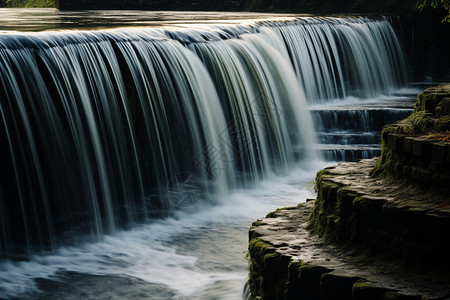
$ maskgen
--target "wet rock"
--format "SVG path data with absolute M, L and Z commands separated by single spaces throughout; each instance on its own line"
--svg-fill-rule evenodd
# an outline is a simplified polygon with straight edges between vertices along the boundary
M 315 202 L 309 201 L 298 207 L 282 209 L 270 214 L 268 218 L 256 221 L 250 230 L 249 260 L 250 264 L 250 285 L 254 299 L 327 299 L 421 299 L 425 296 L 432 298 L 443 297 L 450 293 L 450 278 L 446 247 L 444 245 L 450 231 L 450 210 L 443 201 L 438 205 L 410 186 L 406 187 L 368 176 L 376 162 L 376 158 L 355 163 L 343 163 L 319 172 L 316 179 L 318 198 Z

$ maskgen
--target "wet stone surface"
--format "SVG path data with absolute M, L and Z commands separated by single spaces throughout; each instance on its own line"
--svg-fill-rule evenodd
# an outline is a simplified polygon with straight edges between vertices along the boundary
M 352 243 L 341 244 L 328 242 L 324 238 L 310 233 L 311 227 L 309 219 L 316 201 L 309 201 L 297 207 L 281 209 L 269 214 L 267 218 L 255 222 L 250 230 L 250 240 L 260 240 L 268 247 L 259 253 L 250 247 L 250 282 L 263 282 L 253 290 L 253 297 L 259 299 L 268 299 L 266 290 L 271 289 L 279 283 L 271 282 L 267 275 L 273 266 L 266 262 L 268 253 L 274 253 L 282 258 L 278 261 L 289 260 L 289 267 L 281 266 L 285 271 L 286 288 L 279 288 L 281 299 L 291 299 L 297 297 L 295 285 L 302 285 L 302 271 L 295 279 L 295 284 L 291 283 L 293 279 L 291 266 L 297 262 L 300 266 L 310 265 L 321 268 L 320 276 L 315 277 L 320 291 L 312 292 L 300 299 L 450 299 L 450 272 L 445 268 L 437 270 L 424 268 L 429 257 L 423 257 L 424 264 L 401 264 L 402 257 L 395 258 L 391 255 L 388 260 L 382 255 L 363 255 L 352 247 Z M 355 163 L 342 163 L 336 167 L 327 168 L 322 175 L 322 180 L 333 183 L 339 188 L 354 192 L 356 198 L 360 197 L 369 204 L 371 209 L 388 205 L 407 214 L 427 215 L 440 220 L 447 220 L 441 223 L 447 225 L 450 218 L 450 210 L 448 206 L 438 205 L 429 201 L 413 189 L 389 184 L 380 179 L 371 178 L 368 174 L 375 163 L 375 158 Z M 441 228 L 438 238 L 442 239 L 442 247 L 446 247 L 449 236 L 449 228 Z M 262 268 L 252 268 L 252 263 L 257 263 L 263 261 Z M 448 265 L 448 257 L 442 257 L 442 265 Z M 338 283 L 340 291 L 333 290 L 333 283 Z M 344 218 L 337 213 L 333 218 L 338 220 Z M 265 255 L 260 261 L 256 255 Z M 329 292 L 335 296 L 329 298 Z

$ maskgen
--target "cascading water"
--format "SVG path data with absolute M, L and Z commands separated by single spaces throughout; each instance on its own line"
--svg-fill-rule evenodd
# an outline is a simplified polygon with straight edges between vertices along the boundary
M 309 103 L 312 103 L 351 96 L 357 96 L 361 98 L 368 98 L 384 94 L 392 94 L 398 87 L 406 84 L 406 68 L 402 53 L 402 49 L 390 23 L 386 20 L 373 20 L 365 18 L 348 18 L 342 19 L 303 18 L 298 20 L 281 23 L 270 23 L 268 28 L 283 40 L 282 46 L 287 48 L 287 52 L 297 74 L 299 82 L 303 88 Z
M 388 21 L 363 18 L 292 18 L 286 21 L 250 23 L 246 25 L 182 25 L 178 27 L 128 28 L 107 30 L 0 34 L 0 117 L 1 164 L 0 179 L 0 256 L 5 260 L 0 269 L 11 271 L 10 260 L 48 261 L 44 258 L 48 250 L 58 254 L 63 245 L 81 245 L 101 241 L 102 252 L 111 251 L 103 240 L 110 235 L 123 235 L 124 227 L 132 230 L 146 223 L 154 224 L 149 230 L 159 236 L 157 218 L 187 213 L 195 202 L 220 206 L 224 199 L 240 189 L 255 187 L 275 174 L 279 176 L 317 160 L 313 119 L 306 105 L 354 95 L 367 97 L 392 92 L 405 81 L 405 69 L 401 59 L 401 48 Z M 167 285 L 176 292 L 180 288 L 170 279 L 135 275 L 140 279 Z M 11 296 L 18 283 L 2 277 L 9 284 L 0 285 L 0 298 Z M 160 250 L 167 246 L 159 238 L 145 237 Z M 46 268 L 46 278 L 58 270 L 72 267 Z M 110 238 L 110 245 L 125 246 L 118 240 Z M 198 223 L 208 223 L 203 215 L 197 213 Z M 92 249 L 87 245 L 81 252 L 91 253 Z M 96 270 L 91 274 L 106 275 Z

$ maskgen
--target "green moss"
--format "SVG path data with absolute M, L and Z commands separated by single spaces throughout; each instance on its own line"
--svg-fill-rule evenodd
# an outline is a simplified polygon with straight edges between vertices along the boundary
M 298 207 L 284 207 L 280 208 L 278 208 L 277 207 L 276 212 L 279 212 L 283 210 L 294 210 Z
M 417 100 L 414 105 L 414 112 L 417 112 L 422 110 L 423 102 L 425 94 L 426 93 L 422 92 L 417 95 Z
M 325 169 L 318 171 L 315 178 L 314 184 L 314 188 L 317 193 L 319 189 L 319 183 L 321 182 L 322 178 L 323 175 L 326 174 L 327 170 Z
M 286 292 L 283 299 L 323 299 L 321 294 L 320 281 L 321 276 L 325 273 L 329 272 L 330 270 L 324 267 L 305 263 L 301 261 L 296 261 L 290 263 L 288 267 L 288 276 L 286 286 Z
M 251 257 L 258 257 L 262 255 L 262 253 L 264 253 L 268 251 L 268 249 L 273 248 L 271 245 L 261 240 L 262 239 L 254 238 L 256 239 L 252 239 L 249 243 L 249 253 Z
M 326 268 L 315 265 L 305 263 L 301 263 L 299 266 L 299 275 L 300 277 L 305 275 L 306 274 L 316 273 L 319 275 L 323 274 L 325 269 Z
M 435 131 L 440 132 L 447 130 L 450 130 L 450 116 L 447 115 L 435 120 Z
M 252 223 L 253 228 L 254 227 L 257 227 L 262 225 L 263 224 L 262 221 L 259 220 Z
M 432 123 L 433 123 L 432 118 L 432 114 L 427 111 L 421 110 L 423 111 L 418 111 L 411 114 L 408 118 L 411 122 L 413 130 L 413 132 L 422 132 L 431 127 Z
M 263 260 L 266 265 L 269 261 L 271 261 L 276 260 L 280 255 L 278 253 L 274 252 L 275 253 L 271 253 L 265 254 Z
M 385 299 L 384 296 L 389 290 L 387 289 L 374 286 L 367 282 L 362 280 L 359 280 L 353 285 L 352 290 L 352 299 L 357 300 L 374 300 Z
M 266 218 L 274 218 L 278 217 L 277 213 L 282 211 L 285 210 L 293 210 L 298 209 L 296 208 L 300 206 L 295 207 L 295 206 L 293 207 L 286 207 L 278 208 L 274 211 L 270 212 L 266 215 Z
M 25 7 L 30 8 L 48 8 L 55 7 L 55 3 L 54 0 L 28 0 L 28 1 Z
M 320 188 L 318 192 L 318 198 L 322 200 L 323 206 L 325 210 L 327 210 L 332 209 L 332 205 L 337 202 L 337 192 L 339 188 L 339 187 L 336 183 L 329 181 L 322 180 L 320 184 Z
M 413 131 L 412 123 L 408 120 L 404 120 L 399 123 L 385 126 L 382 131 L 381 142 L 382 142 L 381 149 L 381 154 L 373 169 L 369 172 L 369 176 L 376 177 L 384 177 L 388 176 L 394 172 L 391 171 L 394 171 L 396 164 L 403 163 L 404 157 L 397 153 L 393 150 L 388 147 L 388 138 L 389 134 L 407 134 Z
M 18 7 L 37 8 L 48 8 L 55 7 L 55 1 L 53 0 L 6 0 L 5 2 L 8 8 L 9 7 Z
M 308 228 L 312 234 L 316 234 L 320 236 L 325 236 L 329 239 L 334 240 L 335 237 L 330 236 L 334 233 L 333 230 L 335 225 L 339 220 L 337 205 L 338 201 L 337 197 L 339 189 L 339 187 L 336 183 L 329 181 L 322 180 L 318 183 L 319 189 L 318 194 L 318 198 L 315 203 L 313 210 L 308 220 Z
M 256 238 L 249 241 L 248 252 L 248 259 L 249 263 L 248 267 L 249 271 L 249 283 L 250 291 L 252 295 L 253 299 L 261 295 L 264 282 L 264 274 L 265 270 L 264 259 L 265 255 L 274 251 L 271 245 L 257 238 Z
M 361 280 L 357 281 L 353 286 L 353 289 L 365 289 L 371 287 L 366 281 Z
M 314 234 L 318 234 L 320 237 L 326 234 L 328 221 L 327 216 L 331 215 L 335 215 L 337 212 L 336 207 L 337 199 L 337 195 L 339 188 L 337 184 L 329 180 L 331 175 L 327 174 L 328 170 L 325 169 L 318 172 L 316 178 L 316 190 L 318 194 L 315 203 L 313 210 L 308 220 L 308 229 Z
M 277 216 L 276 215 L 276 211 L 272 211 L 274 212 L 269 212 L 266 216 L 266 218 L 276 218 Z
M 290 257 L 283 256 L 276 252 L 274 247 L 267 243 L 257 238 L 251 240 L 249 244 L 249 285 L 253 300 L 254 299 L 260 296 L 266 299 L 281 299 L 285 293 L 288 270 L 288 265 L 290 261 Z

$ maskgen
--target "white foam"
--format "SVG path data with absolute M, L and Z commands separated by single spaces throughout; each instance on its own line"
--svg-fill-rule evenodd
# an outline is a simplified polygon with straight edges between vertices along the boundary
M 199 202 L 186 211 L 177 212 L 173 217 L 156 221 L 151 224 L 139 226 L 127 231 L 122 231 L 112 236 L 105 236 L 101 243 L 88 243 L 75 247 L 64 247 L 49 255 L 36 255 L 26 262 L 4 262 L 0 264 L 0 298 L 12 297 L 36 288 L 34 280 L 38 278 L 50 279 L 59 272 L 69 271 L 97 275 L 107 275 L 136 278 L 146 282 L 165 285 L 175 292 L 178 297 L 192 297 L 219 282 L 228 282 L 228 287 L 221 290 L 221 299 L 232 299 L 242 292 L 247 276 L 246 263 L 244 259 L 246 247 L 247 232 L 251 222 L 266 215 L 270 211 L 278 207 L 291 206 L 314 196 L 311 183 L 316 171 L 297 170 L 283 177 L 274 176 L 250 190 L 239 190 L 218 199 L 215 206 Z M 185 246 L 177 240 L 178 236 L 192 240 L 187 244 L 201 243 L 193 249 L 181 249 Z M 210 264 L 217 264 L 224 268 L 218 270 L 215 266 L 199 265 L 199 259 Z M 224 243 L 227 248 L 220 248 Z

